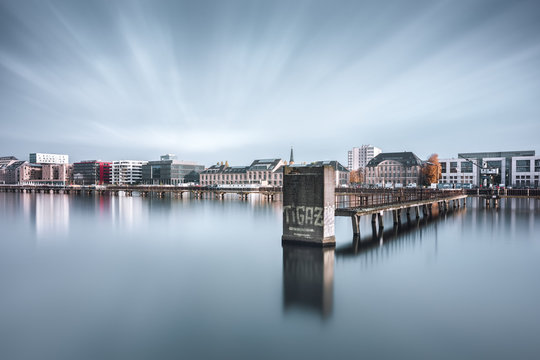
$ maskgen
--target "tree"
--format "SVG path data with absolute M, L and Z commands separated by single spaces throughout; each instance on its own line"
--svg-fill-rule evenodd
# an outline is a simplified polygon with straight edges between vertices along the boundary
M 441 166 L 438 158 L 438 154 L 432 154 L 422 169 L 422 173 L 423 181 L 425 185 L 429 185 L 433 183 L 437 183 L 441 175 Z
M 354 170 L 350 172 L 350 183 L 363 183 L 364 179 L 364 173 L 362 168 L 357 169 L 359 170 Z

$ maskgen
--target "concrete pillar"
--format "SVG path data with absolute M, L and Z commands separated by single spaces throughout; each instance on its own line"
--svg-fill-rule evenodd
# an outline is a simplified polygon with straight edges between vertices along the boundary
M 294 167 L 284 166 L 283 171 L 283 229 L 282 242 L 294 242 L 322 246 L 335 246 L 335 170 L 330 166 L 308 167 Z
M 415 206 L 415 213 L 416 219 L 419 219 L 420 218 L 419 211 L 419 206 Z

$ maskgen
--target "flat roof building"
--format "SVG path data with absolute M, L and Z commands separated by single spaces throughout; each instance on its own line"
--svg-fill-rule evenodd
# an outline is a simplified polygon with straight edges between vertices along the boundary
M 78 162 L 73 164 L 72 177 L 73 175 L 73 182 L 78 185 L 94 185 L 111 184 L 111 162 L 107 162 L 96 160 L 89 160 Z
M 162 155 L 158 161 L 149 161 L 145 164 L 142 165 L 142 181 L 144 184 L 163 185 L 175 185 L 185 183 L 194 178 L 193 172 L 201 173 L 204 169 L 204 165 L 200 165 L 195 162 L 185 161 L 177 161 L 175 154 L 165 154 L 167 155 Z
M 29 156 L 29 162 L 35 164 L 41 164 L 45 163 L 52 164 L 68 164 L 69 162 L 69 155 L 59 154 L 36 153 L 30 153 Z
M 379 148 L 372 145 L 363 145 L 360 147 L 354 147 L 352 150 L 348 151 L 348 170 L 353 171 L 360 169 L 360 168 L 364 169 L 371 160 L 372 159 L 379 154 L 382 153 L 382 149 Z
M 535 156 L 535 150 L 518 150 L 516 151 L 479 152 L 462 153 L 458 153 L 458 158 L 468 159 L 470 160 L 475 159 L 480 166 L 480 167 L 476 167 L 475 172 L 477 173 L 478 183 L 475 185 L 486 185 L 487 180 L 485 174 L 482 175 L 481 166 L 493 169 L 497 169 L 498 173 L 492 180 L 494 184 L 500 184 L 509 185 L 513 183 L 514 176 L 512 166 L 512 158 L 517 157 Z

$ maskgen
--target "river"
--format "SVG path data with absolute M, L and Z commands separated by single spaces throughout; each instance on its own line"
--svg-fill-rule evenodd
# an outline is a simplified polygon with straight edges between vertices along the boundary
M 0 359 L 329 359 L 333 358 L 452 359 L 540 359 L 540 200 L 519 199 L 502 200 L 500 209 L 487 209 L 474 199 L 469 199 L 467 207 L 394 228 L 388 217 L 383 234 L 372 234 L 370 219 L 361 219 L 361 239 L 354 242 L 349 218 L 336 218 L 336 249 L 281 247 L 282 218 L 281 202 L 267 202 L 255 196 L 245 202 L 231 196 L 223 200 L 0 193 Z

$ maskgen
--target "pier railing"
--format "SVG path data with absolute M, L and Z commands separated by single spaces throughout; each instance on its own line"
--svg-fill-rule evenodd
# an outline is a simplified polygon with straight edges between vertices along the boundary
M 472 196 L 481 196 L 485 197 L 488 196 L 511 197 L 540 197 L 540 189 L 511 189 L 505 188 L 495 189 L 484 188 L 482 189 L 469 189 L 465 190 L 467 195 Z
M 391 205 L 397 205 L 411 202 L 429 200 L 440 200 L 465 194 L 463 190 L 445 190 L 413 188 L 409 189 L 358 189 L 338 188 L 335 193 L 336 199 L 336 209 L 343 209 L 352 208 L 357 209 Z

